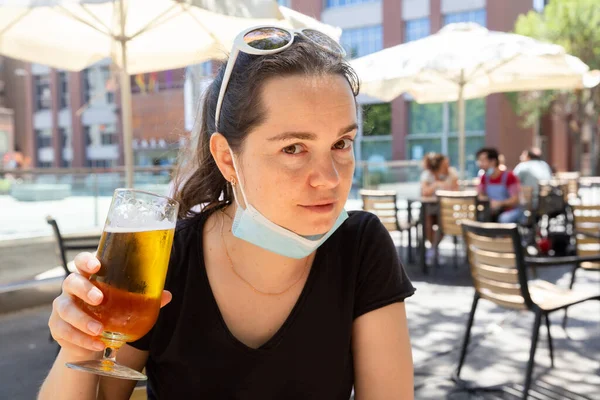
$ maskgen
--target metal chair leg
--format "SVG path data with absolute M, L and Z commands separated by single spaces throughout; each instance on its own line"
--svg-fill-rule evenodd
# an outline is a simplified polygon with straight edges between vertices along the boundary
M 435 231 L 434 236 L 434 240 L 435 246 L 432 242 L 432 246 L 434 245 L 435 250 L 434 255 L 434 264 L 436 268 L 439 268 L 439 245 L 441 240 L 440 239 L 441 234 L 439 225 L 438 225 L 436 230 Z
M 476 310 L 479 298 L 479 295 L 476 291 L 473 301 L 472 306 L 467 324 L 466 330 L 461 351 L 458 366 L 456 372 L 457 379 L 460 375 L 461 369 L 463 365 L 464 361 L 466 357 L 466 353 L 470 339 L 470 334 L 474 319 L 475 311 Z
M 554 366 L 553 346 L 553 342 L 550 329 L 550 325 L 549 314 L 545 312 L 544 316 L 547 330 L 548 340 L 548 344 L 550 353 L 551 365 L 552 369 Z
M 570 283 L 569 288 L 570 290 L 573 286 L 576 278 L 576 273 L 579 267 L 577 264 L 573 269 Z M 566 328 L 568 317 L 568 308 L 565 308 L 564 313 L 562 324 L 562 328 L 566 330 Z
M 571 280 L 570 282 L 569 289 L 572 289 L 573 286 L 576 278 L 576 271 L 578 270 L 579 266 L 576 266 L 573 268 Z
M 458 269 L 458 238 L 457 236 L 453 236 L 454 248 L 454 268 L 457 269 Z
M 541 323 L 542 312 L 538 309 L 535 313 L 535 318 L 532 335 L 530 354 L 530 356 L 527 367 L 522 400 L 527 400 L 529 390 L 531 385 L 533 369 L 534 369 L 534 361 L 537 344 L 539 336 L 539 331 Z
M 409 218 L 408 237 L 408 247 L 407 245 L 408 253 L 407 260 L 409 264 L 412 263 L 412 228 L 410 225 L 410 218 Z

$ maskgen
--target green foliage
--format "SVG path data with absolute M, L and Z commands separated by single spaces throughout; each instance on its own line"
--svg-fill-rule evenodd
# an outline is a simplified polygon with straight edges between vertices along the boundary
M 386 135 L 391 135 L 391 103 L 381 103 L 379 104 L 371 104 L 363 106 L 363 135 L 367 136 Z
M 558 44 L 564 47 L 567 52 L 579 58 L 592 69 L 600 69 L 600 5 L 597 0 L 551 0 L 542 14 L 532 11 L 525 15 L 519 16 L 515 25 L 515 32 L 522 35 L 533 37 L 537 39 Z M 551 104 L 556 101 L 567 107 L 567 103 L 573 105 L 578 101 L 584 99 L 593 101 L 596 115 L 600 107 L 600 90 L 594 89 L 585 94 L 572 92 L 569 96 L 557 91 L 531 92 L 517 95 L 509 93 L 508 97 L 519 115 L 525 117 L 524 121 L 527 126 L 535 122 L 538 116 L 546 112 Z

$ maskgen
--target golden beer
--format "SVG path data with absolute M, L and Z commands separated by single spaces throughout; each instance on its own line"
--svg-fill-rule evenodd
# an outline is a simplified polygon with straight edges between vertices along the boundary
M 103 292 L 104 296 L 102 303 L 95 307 L 82 302 L 82 307 L 85 312 L 102 323 L 106 334 L 118 334 L 123 341 L 133 341 L 139 339 L 149 331 L 156 321 L 160 306 L 160 302 L 168 265 L 174 233 L 174 229 L 163 229 L 136 231 L 108 227 L 102 234 L 97 255 L 101 265 L 100 270 L 90 278 L 91 282 Z
M 82 300 L 77 300 L 79 307 L 90 316 L 103 324 L 103 330 L 99 338 L 105 345 L 103 358 L 83 361 L 66 363 L 67 367 L 77 370 L 122 379 L 147 380 L 144 374 L 116 362 L 116 354 L 125 342 L 132 342 L 142 337 L 151 330 L 158 317 L 162 293 L 166 277 L 178 214 L 179 204 L 173 199 L 148 192 L 132 189 L 115 189 L 97 252 L 97 257 L 101 264 L 100 270 L 89 278 L 91 283 L 101 290 L 103 297 L 102 303 L 93 307 Z

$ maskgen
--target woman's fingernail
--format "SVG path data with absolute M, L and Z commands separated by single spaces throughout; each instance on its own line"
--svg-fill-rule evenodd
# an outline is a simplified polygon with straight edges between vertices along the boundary
M 89 270 L 93 270 L 97 267 L 99 263 L 98 260 L 94 259 L 90 259 L 87 263 L 87 267 Z
M 95 349 L 99 351 L 100 351 L 104 350 L 105 346 L 103 343 L 99 342 L 94 342 L 93 347 Z
M 102 292 L 98 289 L 94 287 L 89 291 L 87 295 L 90 300 L 95 303 L 97 303 L 101 301 L 103 297 L 103 296 Z
M 101 332 L 102 328 L 102 325 L 99 323 L 95 321 L 89 321 L 87 325 L 88 329 L 93 333 L 97 335 Z

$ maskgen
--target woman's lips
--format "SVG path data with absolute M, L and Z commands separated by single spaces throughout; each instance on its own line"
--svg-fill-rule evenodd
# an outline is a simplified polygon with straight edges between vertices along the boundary
M 322 204 L 316 205 L 301 205 L 301 207 L 309 211 L 317 213 L 328 213 L 334 210 L 335 203 L 331 203 Z

